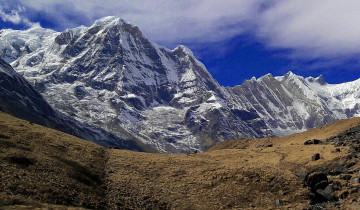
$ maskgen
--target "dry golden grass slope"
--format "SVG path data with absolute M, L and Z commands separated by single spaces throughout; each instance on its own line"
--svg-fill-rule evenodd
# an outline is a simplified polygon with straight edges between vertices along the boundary
M 103 182 L 104 176 L 104 168 L 106 160 L 105 155 L 105 150 L 101 147 L 67 134 L 24 121 L 6 114 L 0 112 L 0 206 L 4 206 L 21 205 L 39 207 L 50 204 L 70 206 L 81 206 L 91 208 L 95 208 L 103 206 L 103 195 L 105 190 Z M 20 207 L 13 207 L 16 209 Z
M 61 209 L 65 207 L 99 209 L 274 209 L 278 208 L 303 209 L 310 208 L 311 192 L 303 183 L 302 177 L 310 170 L 321 167 L 332 167 L 340 161 L 349 162 L 348 146 L 336 147 L 332 144 L 304 145 L 306 139 L 324 139 L 338 134 L 360 124 L 360 118 L 340 121 L 322 128 L 318 128 L 302 133 L 280 138 L 230 141 L 219 144 L 210 150 L 201 154 L 179 155 L 141 153 L 123 150 L 107 149 L 66 134 L 40 126 L 0 113 L 0 208 L 8 209 L 31 208 L 48 208 Z M 359 207 L 357 200 L 359 193 L 354 191 L 359 184 L 353 184 L 342 179 L 340 175 L 329 177 L 330 182 L 339 180 L 342 187 L 336 192 L 341 199 L 334 204 L 328 204 L 327 208 L 335 208 L 336 204 L 342 208 L 355 209 Z M 349 171 L 360 170 L 359 162 L 349 166 Z M 319 153 L 321 158 L 316 161 L 310 160 L 315 153 Z M 348 196 L 339 196 L 347 190 Z M 337 147 L 341 152 L 333 152 Z

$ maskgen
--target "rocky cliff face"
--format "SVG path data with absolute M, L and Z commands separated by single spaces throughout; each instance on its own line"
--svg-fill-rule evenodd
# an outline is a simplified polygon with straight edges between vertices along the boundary
M 277 135 L 284 135 L 306 130 L 312 128 L 321 126 L 337 120 L 360 116 L 359 98 L 360 80 L 336 85 L 327 84 L 322 76 L 315 78 L 309 77 L 305 78 L 289 72 L 283 76 L 274 77 L 270 74 L 264 76 L 258 79 L 253 78 L 246 81 L 241 85 L 228 89 L 237 102 L 248 109 L 255 109 L 259 116 L 264 119 L 268 127 Z
M 15 116 L 26 119 L 33 122 L 45 125 L 52 126 L 59 123 L 55 112 L 46 102 L 38 92 L 22 77 L 15 72 L 10 65 L 0 58 L 0 111 L 6 112 Z
M 131 25 L 116 17 L 107 17 L 99 20 L 89 27 L 83 26 L 61 32 L 40 28 L 34 28 L 24 31 L 4 30 L 0 31 L 0 56 L 7 61 L 37 89 L 53 108 L 68 117 L 106 131 L 123 139 L 135 139 L 162 152 L 187 152 L 193 150 L 205 150 L 217 142 L 232 139 L 260 137 L 275 135 L 284 135 L 323 125 L 338 119 L 347 118 L 359 115 L 359 95 L 360 81 L 336 85 L 327 84 L 322 77 L 314 78 L 303 78 L 290 72 L 284 76 L 274 77 L 269 74 L 257 79 L 253 78 L 236 87 L 230 88 L 221 87 L 208 72 L 203 64 L 196 59 L 191 51 L 183 45 L 171 50 L 151 42 L 143 36 L 138 27 Z
M 112 146 L 127 149 L 142 151 L 150 151 L 130 136 L 116 136 L 99 128 L 95 128 L 84 123 L 79 122 L 68 117 L 52 109 L 51 107 L 43 98 L 23 77 L 16 73 L 10 65 L 0 58 L 0 111 L 5 112 L 12 115 L 29 121 L 65 132 L 85 139 L 107 147 Z
M 106 17 L 95 22 L 92 26 L 69 29 L 61 33 L 41 28 L 24 31 L 3 30 L 0 35 L 1 44 L 0 55 L 8 60 L 14 68 L 36 87 L 53 108 L 81 122 L 85 122 L 119 136 L 125 132 L 130 134 L 145 143 L 163 152 L 187 152 L 195 149 L 204 150 L 216 142 L 230 139 L 258 137 L 269 135 L 265 124 L 254 111 L 245 110 L 232 100 L 227 90 L 219 85 L 208 72 L 202 63 L 197 60 L 189 49 L 183 46 L 178 46 L 173 51 L 157 45 L 151 42 L 144 37 L 138 27 L 129 24 L 115 17 Z

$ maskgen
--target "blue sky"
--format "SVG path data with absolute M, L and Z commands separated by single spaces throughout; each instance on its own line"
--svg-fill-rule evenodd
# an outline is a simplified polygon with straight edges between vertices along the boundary
M 59 31 L 81 25 L 91 25 L 95 20 L 105 16 L 114 15 L 139 26 L 145 35 L 151 40 L 172 49 L 179 44 L 187 45 L 206 66 L 210 72 L 222 85 L 229 86 L 240 84 L 253 76 L 258 77 L 268 73 L 275 75 L 282 75 L 291 70 L 295 73 L 304 76 L 316 76 L 323 74 L 328 83 L 337 83 L 351 81 L 360 78 L 360 65 L 359 61 L 360 47 L 360 25 L 358 21 L 360 17 L 360 2 L 356 0 L 243 0 L 185 0 L 181 1 L 163 0 L 151 0 L 147 1 L 133 0 L 31 0 L 0 0 L 0 28 L 25 29 L 39 24 L 45 28 L 49 28 Z

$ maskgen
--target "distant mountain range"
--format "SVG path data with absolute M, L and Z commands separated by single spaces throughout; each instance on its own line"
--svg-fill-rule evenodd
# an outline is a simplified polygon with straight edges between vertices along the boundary
M 305 78 L 294 74 L 289 72 L 283 76 L 273 77 L 270 73 L 258 79 L 253 78 L 246 81 L 241 85 L 228 89 L 232 96 L 238 104 L 248 110 L 256 110 L 256 113 L 265 121 L 267 126 L 272 130 L 275 135 L 282 136 L 324 125 L 337 120 L 360 116 L 360 79 L 355 81 L 341 84 L 327 84 L 322 75 L 316 78 L 310 77 Z
M 269 74 L 257 79 L 253 78 L 236 87 L 222 87 L 213 78 L 202 63 L 196 59 L 192 52 L 184 46 L 179 46 L 172 50 L 163 47 L 149 41 L 136 26 L 131 25 L 116 17 L 106 17 L 97 21 L 90 27 L 83 26 L 61 32 L 40 28 L 33 28 L 23 31 L 5 29 L 0 31 L 0 56 L 31 84 L 51 106 L 43 109 L 54 110 L 63 117 L 106 133 L 117 138 L 92 138 L 93 141 L 106 146 L 139 147 L 143 148 L 148 146 L 162 152 L 180 153 L 195 150 L 205 150 L 218 142 L 235 139 L 285 135 L 324 125 L 339 119 L 359 116 L 360 80 L 337 85 L 327 84 L 321 76 L 317 78 L 304 78 L 290 72 L 283 76 L 275 77 Z

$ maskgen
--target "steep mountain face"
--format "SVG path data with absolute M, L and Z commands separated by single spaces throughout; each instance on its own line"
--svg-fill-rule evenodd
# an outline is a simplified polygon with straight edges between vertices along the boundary
M 193 150 L 205 150 L 217 142 L 232 139 L 262 137 L 276 135 L 281 136 L 324 125 L 339 119 L 359 116 L 360 80 L 337 85 L 327 84 L 321 76 L 317 78 L 304 78 L 290 72 L 283 76 L 275 77 L 269 74 L 257 79 L 253 78 L 236 87 L 230 88 L 221 87 L 208 72 L 203 64 L 196 59 L 191 51 L 184 46 L 179 46 L 172 50 L 156 45 L 145 38 L 139 28 L 131 25 L 116 17 L 107 17 L 99 20 L 89 27 L 83 26 L 61 32 L 40 28 L 34 28 L 24 31 L 0 30 L 0 55 L 35 87 L 53 108 L 67 117 L 105 131 L 117 138 L 132 140 L 127 142 L 141 142 L 162 152 L 187 152 Z M 103 145 L 115 141 L 110 138 Z
M 18 117 L 27 119 L 33 122 L 45 125 L 52 126 L 58 123 L 56 114 L 53 109 L 49 106 L 39 93 L 22 77 L 15 72 L 10 65 L 0 58 L 0 111 L 3 111 Z
M 274 77 L 270 74 L 264 76 L 258 79 L 253 78 L 246 81 L 241 85 L 228 89 L 239 104 L 249 110 L 255 110 L 262 119 L 264 119 L 268 127 L 277 135 L 284 135 L 306 130 L 310 128 L 321 126 L 337 120 L 360 116 L 360 79 L 352 82 L 334 85 L 332 84 L 327 84 L 322 76 L 315 78 L 309 77 L 305 78 L 289 72 L 283 76 Z
M 254 110 L 246 109 L 234 100 L 227 90 L 219 85 L 208 72 L 202 63 L 197 60 L 189 49 L 183 46 L 178 46 L 173 51 L 152 43 L 144 37 L 138 27 L 129 24 L 115 17 L 106 17 L 95 22 L 92 26 L 69 29 L 61 33 L 41 28 L 35 28 L 24 31 L 2 30 L 0 34 L 0 55 L 4 58 L 38 90 L 54 109 L 81 122 L 85 122 L 95 127 L 101 128 L 117 136 L 127 133 L 162 152 L 187 152 L 195 149 L 203 150 L 211 146 L 216 142 L 230 139 L 241 138 L 261 137 L 271 135 L 265 124 Z
M 127 149 L 142 151 L 146 150 L 133 139 L 122 136 L 122 138 L 113 135 L 101 129 L 94 128 L 86 124 L 75 121 L 53 110 L 51 107 L 35 89 L 7 63 L 2 59 L 0 57 L 0 111 L 5 112 L 14 116 L 55 129 L 80 137 L 104 146 L 112 146 Z

